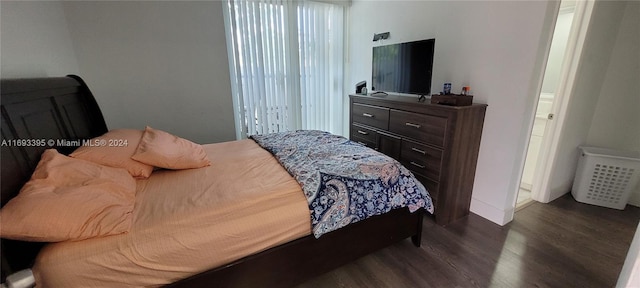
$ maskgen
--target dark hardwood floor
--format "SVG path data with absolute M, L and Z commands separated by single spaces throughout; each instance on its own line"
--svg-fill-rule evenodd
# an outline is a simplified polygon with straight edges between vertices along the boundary
M 410 240 L 406 240 L 304 283 L 298 288 L 315 287 L 614 287 L 625 259 L 627 251 L 640 219 L 640 208 L 629 205 L 622 211 L 579 203 L 568 194 L 548 204 L 535 203 L 517 212 L 513 221 L 502 227 L 474 214 L 453 223 L 445 227 L 437 226 L 430 217 L 425 218 L 421 249 L 413 246 Z

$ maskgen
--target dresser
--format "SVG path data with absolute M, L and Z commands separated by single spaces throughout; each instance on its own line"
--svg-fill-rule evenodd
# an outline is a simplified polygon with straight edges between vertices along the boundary
M 444 225 L 468 215 L 484 119 L 487 106 L 486 104 L 473 104 L 469 106 L 449 106 L 417 102 L 419 97 L 398 96 L 390 95 L 382 96 L 350 95 L 350 139 L 377 150 L 396 159 L 411 171 L 428 190 L 434 202 L 436 223 Z

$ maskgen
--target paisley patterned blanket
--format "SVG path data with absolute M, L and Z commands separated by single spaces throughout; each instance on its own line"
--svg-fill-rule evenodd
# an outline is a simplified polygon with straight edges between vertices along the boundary
M 406 207 L 412 212 L 423 208 L 433 214 L 433 206 L 430 196 L 422 184 L 416 180 L 411 172 L 395 160 L 381 153 L 351 141 L 343 137 L 320 131 L 306 130 L 251 136 L 260 146 L 271 152 L 286 170 L 297 180 L 307 198 L 311 216 L 313 234 L 317 238 L 326 233 L 375 215 L 383 214 L 395 208 Z

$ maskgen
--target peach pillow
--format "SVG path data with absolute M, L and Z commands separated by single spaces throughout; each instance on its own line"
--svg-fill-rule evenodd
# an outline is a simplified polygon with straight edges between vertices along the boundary
M 9 201 L 0 211 L 1 226 L 0 231 L 3 238 L 28 241 L 55 242 L 69 240 L 80 240 L 100 236 L 124 233 L 130 229 L 135 199 L 136 182 L 126 170 L 99 165 L 91 162 L 65 156 L 52 149 L 48 149 L 43 154 L 31 178 L 23 187 L 17 196 Z
M 133 176 L 137 178 L 146 178 L 150 176 L 153 170 L 153 166 L 130 159 L 140 142 L 143 132 L 139 130 L 127 129 L 116 129 L 108 132 L 103 135 L 90 140 L 91 146 L 81 146 L 68 156 L 89 161 L 99 164 L 119 168 L 125 168 Z
M 201 145 L 192 142 L 163 131 L 152 128 L 147 126 L 135 153 L 132 157 L 132 159 L 151 165 L 162 168 L 171 169 L 185 169 L 205 167 L 210 165 L 210 162 L 205 151 Z

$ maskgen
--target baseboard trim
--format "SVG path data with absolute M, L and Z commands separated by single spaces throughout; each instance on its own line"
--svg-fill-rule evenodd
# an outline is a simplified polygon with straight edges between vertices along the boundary
M 628 204 L 631 205 L 638 207 L 640 207 L 640 182 L 637 186 L 637 189 L 634 190 L 636 191 L 632 191 L 628 201 Z
M 514 212 L 515 212 L 514 208 L 504 210 L 497 208 L 478 199 L 472 198 L 470 207 L 470 211 L 499 225 L 503 226 L 513 220 Z

